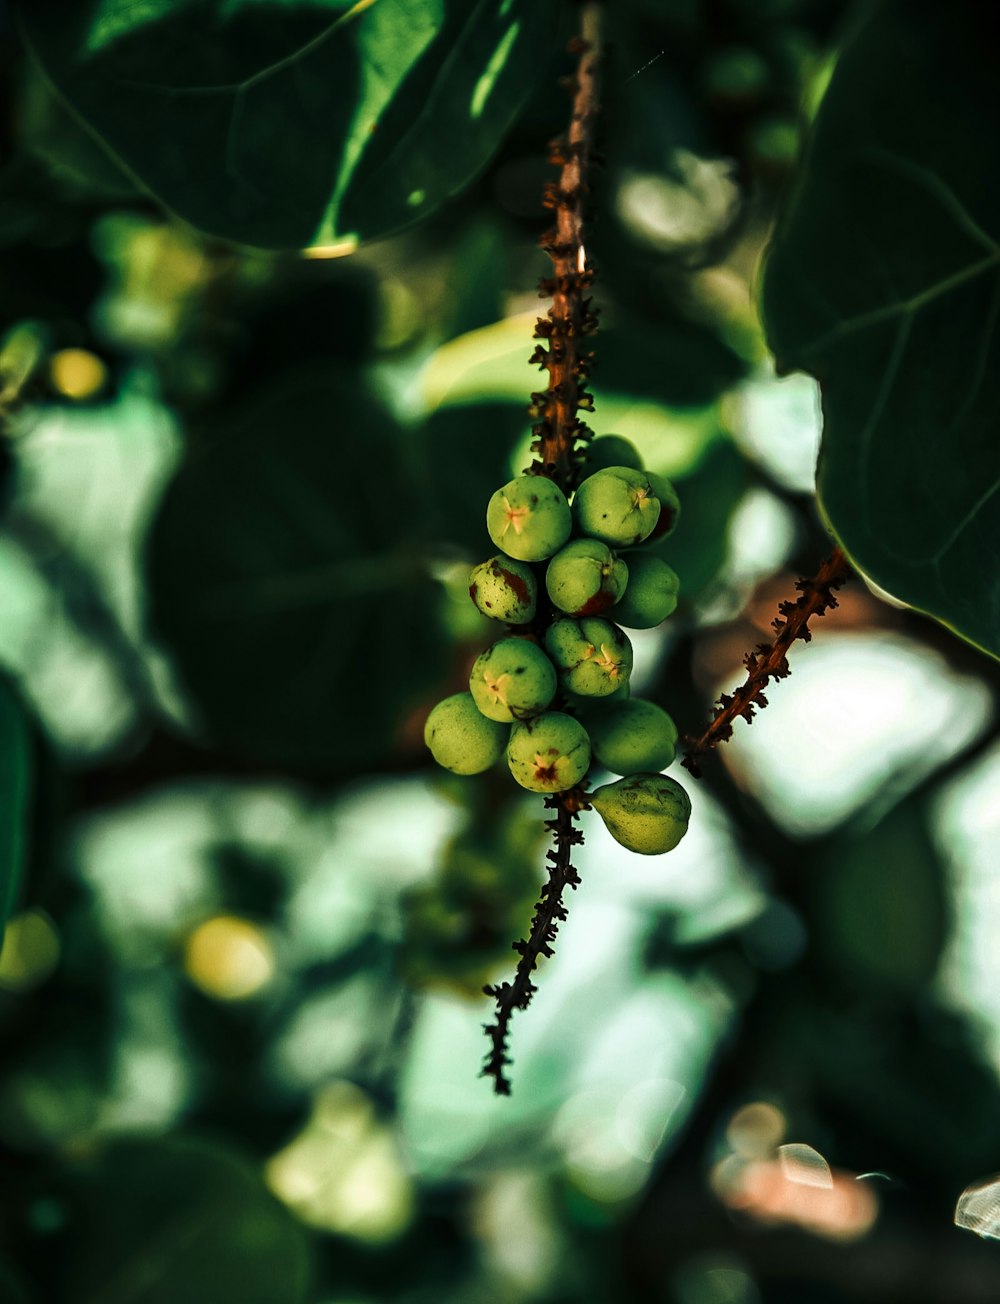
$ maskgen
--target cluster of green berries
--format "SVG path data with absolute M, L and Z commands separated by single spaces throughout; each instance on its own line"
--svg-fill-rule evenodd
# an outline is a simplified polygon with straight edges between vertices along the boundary
M 523 475 L 494 492 L 487 509 L 487 532 L 501 552 L 473 569 L 469 594 L 481 613 L 515 628 L 479 656 L 470 675 L 469 691 L 446 698 L 430 712 L 424 738 L 437 763 L 457 774 L 474 774 L 488 769 L 504 756 L 514 780 L 531 792 L 560 793 L 583 782 L 593 759 L 622 779 L 597 789 L 587 799 L 619 842 L 638 853 L 655 854 L 674 848 L 686 831 L 691 806 L 683 787 L 660 773 L 674 758 L 678 733 L 669 715 L 654 703 L 628 697 L 633 648 L 623 628 L 652 629 L 675 610 L 678 593 L 678 576 L 659 556 L 632 550 L 669 534 L 677 523 L 680 502 L 669 480 L 644 470 L 635 447 L 615 435 L 595 440 L 588 451 L 588 474 L 569 501 L 557 484 L 541 476 Z M 539 596 L 543 585 L 550 618 L 538 622 Z

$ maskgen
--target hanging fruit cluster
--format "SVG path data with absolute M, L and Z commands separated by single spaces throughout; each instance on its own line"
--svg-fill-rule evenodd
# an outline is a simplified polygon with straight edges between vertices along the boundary
M 659 624 L 677 607 L 678 579 L 670 565 L 641 547 L 670 534 L 678 521 L 679 500 L 668 479 L 644 470 L 638 452 L 627 440 L 610 435 L 589 444 L 584 477 L 569 500 L 553 479 L 524 473 L 493 493 L 487 509 L 487 530 L 499 553 L 473 569 L 469 594 L 480 612 L 509 626 L 508 633 L 479 656 L 470 675 L 469 691 L 445 698 L 429 713 L 424 738 L 438 764 L 464 776 L 484 771 L 504 757 L 515 781 L 530 792 L 562 794 L 583 784 L 593 761 L 622 778 L 580 799 L 600 813 L 613 837 L 633 851 L 654 855 L 674 848 L 686 832 L 691 804 L 682 786 L 660 773 L 674 758 L 678 733 L 669 715 L 654 703 L 631 697 L 632 645 L 622 626 L 646 630 Z

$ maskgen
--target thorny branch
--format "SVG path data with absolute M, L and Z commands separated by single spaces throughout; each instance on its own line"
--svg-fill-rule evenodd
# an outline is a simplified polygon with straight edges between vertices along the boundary
M 539 295 L 553 299 L 547 315 L 538 319 L 534 336 L 540 342 L 529 361 L 549 373 L 545 391 L 532 393 L 530 413 L 536 420 L 532 450 L 538 455 L 527 471 L 553 479 L 568 496 L 576 486 L 580 464 L 579 446 L 594 433 L 578 417 L 579 410 L 592 410 L 593 399 L 585 388 L 593 355 L 582 344 L 597 328 L 597 316 L 586 293 L 594 281 L 594 270 L 587 255 L 584 232 L 594 125 L 598 107 L 598 68 L 601 54 L 599 0 L 586 0 L 582 11 L 581 34 L 569 47 L 580 59 L 572 82 L 573 104 L 568 133 L 550 145 L 550 161 L 561 170 L 558 180 L 545 187 L 544 204 L 555 212 L 554 224 L 538 242 L 553 261 L 553 275 L 540 280 Z M 583 833 L 573 825 L 587 801 L 580 787 L 546 797 L 546 806 L 557 813 L 545 823 L 554 836 L 554 847 L 547 853 L 548 871 L 527 937 L 513 944 L 520 957 L 513 980 L 483 988 L 496 1002 L 496 1022 L 484 1025 L 491 1044 L 481 1073 L 493 1080 L 496 1095 L 509 1095 L 512 1087 L 506 1072 L 509 1030 L 513 1011 L 526 1009 L 537 987 L 530 980 L 541 956 L 550 956 L 559 923 L 567 916 L 562 894 L 581 880 L 571 862 L 572 847 L 583 842 Z
M 562 897 L 567 887 L 575 888 L 581 880 L 570 859 L 573 846 L 583 843 L 583 832 L 572 824 L 586 803 L 578 789 L 546 797 L 545 806 L 556 811 L 556 818 L 545 820 L 545 827 L 554 834 L 555 846 L 547 852 L 548 875 L 535 908 L 528 937 L 512 944 L 520 956 L 513 982 L 504 982 L 484 988 L 485 993 L 494 997 L 497 1003 L 496 1023 L 484 1025 L 491 1044 L 482 1072 L 493 1079 L 496 1095 L 509 1095 L 512 1087 L 504 1069 L 511 1062 L 507 1049 L 510 1021 L 515 1010 L 527 1008 L 536 989 L 531 976 L 541 956 L 550 957 L 558 926 L 568 915 Z
M 549 373 L 546 390 L 532 394 L 531 415 L 540 418 L 533 428 L 535 440 L 531 447 L 538 456 L 528 470 L 554 479 L 568 494 L 575 486 L 579 468 L 578 444 L 592 438 L 592 431 L 578 418 L 579 409 L 592 410 L 593 398 L 585 389 L 593 354 L 582 346 L 597 327 L 596 313 L 586 292 L 593 283 L 594 271 L 587 254 L 584 233 L 594 126 L 598 109 L 598 68 L 600 60 L 600 17 L 598 0 L 589 0 L 583 7 L 581 34 L 569 47 L 580 56 L 576 77 L 572 79 L 573 103 L 568 133 L 550 144 L 550 163 L 560 168 L 559 179 L 546 185 L 543 203 L 555 213 L 554 225 L 538 241 L 553 262 L 553 275 L 540 280 L 539 296 L 553 298 L 547 316 L 538 319 L 534 338 L 541 340 L 529 361 Z
M 812 636 L 807 622 L 838 605 L 835 590 L 843 585 L 851 572 L 844 553 L 838 547 L 823 564 L 815 576 L 797 580 L 796 587 L 801 594 L 797 600 L 785 600 L 779 604 L 779 616 L 771 623 L 776 635 L 772 643 L 761 643 L 743 658 L 748 674 L 746 680 L 734 693 L 721 695 L 712 722 L 698 740 L 686 739 L 687 753 L 682 763 L 695 778 L 701 775 L 701 760 L 714 746 L 731 738 L 735 719 L 741 715 L 748 723 L 752 722 L 756 709 L 763 709 L 769 703 L 764 691 L 770 681 L 783 679 L 791 673 L 787 658 L 790 647 L 798 639 L 808 642 Z

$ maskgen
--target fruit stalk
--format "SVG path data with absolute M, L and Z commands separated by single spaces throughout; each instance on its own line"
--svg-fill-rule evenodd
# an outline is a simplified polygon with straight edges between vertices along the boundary
M 560 168 L 559 179 L 546 185 L 543 203 L 554 212 L 554 224 L 538 241 L 553 262 L 553 275 L 539 281 L 540 296 L 553 299 L 547 315 L 538 320 L 534 336 L 542 342 L 537 346 L 530 360 L 549 373 L 546 390 L 532 394 L 532 414 L 541 418 L 533 428 L 535 439 L 531 449 L 538 455 L 528 470 L 555 480 L 567 495 L 575 488 L 579 471 L 579 444 L 593 437 L 590 428 L 578 418 L 579 409 L 592 409 L 592 396 L 585 389 L 592 354 L 583 345 L 597 327 L 596 314 L 586 293 L 594 281 L 594 271 L 587 253 L 584 230 L 592 151 L 592 139 L 599 103 L 598 71 L 601 53 L 599 0 L 586 0 L 582 11 L 581 34 L 570 43 L 570 50 L 580 55 L 573 87 L 573 104 L 568 133 L 550 145 L 550 162 Z
M 575 888 L 581 880 L 571 861 L 572 848 L 583 842 L 583 833 L 572 824 L 586 804 L 579 792 L 571 790 L 547 797 L 544 804 L 556 812 L 555 818 L 544 821 L 547 828 L 555 834 L 555 846 L 546 854 L 549 863 L 547 879 L 535 908 L 528 937 L 513 944 L 520 956 L 513 981 L 485 987 L 483 992 L 495 998 L 497 1005 L 496 1022 L 484 1026 L 491 1044 L 481 1073 L 492 1078 L 496 1095 L 511 1095 L 511 1082 L 504 1069 L 511 1061 L 507 1052 L 510 1021 L 515 1010 L 527 1008 L 536 989 L 531 976 L 541 956 L 551 957 L 558 926 L 568 915 L 561 898 L 567 887 Z
M 731 694 L 722 694 L 710 725 L 698 739 L 685 738 L 686 754 L 682 763 L 694 777 L 701 777 L 701 760 L 714 746 L 732 737 L 734 720 L 741 716 L 751 724 L 756 710 L 767 706 L 768 700 L 763 691 L 771 680 L 783 679 L 791 673 L 787 658 L 790 647 L 798 639 L 808 642 L 812 637 L 808 622 L 838 605 L 835 590 L 843 585 L 850 573 L 849 563 L 841 550 L 837 547 L 814 576 L 796 581 L 799 599 L 779 603 L 779 614 L 771 624 L 777 634 L 771 644 L 761 643 L 743 658 L 748 674 L 745 682 Z

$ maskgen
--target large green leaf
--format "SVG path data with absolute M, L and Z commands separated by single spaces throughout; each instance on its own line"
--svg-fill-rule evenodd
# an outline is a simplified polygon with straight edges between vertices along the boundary
M 33 756 L 28 720 L 22 706 L 5 681 L 0 677 L 0 937 L 15 900 L 22 874 L 25 855 L 25 834 L 30 797 Z
M 247 405 L 215 430 L 169 486 L 153 527 L 149 550 L 151 616 L 155 628 L 171 650 L 211 736 L 269 763 L 331 771 L 355 771 L 386 757 L 407 713 L 447 672 L 438 616 L 439 588 L 431 582 L 419 542 L 424 526 L 422 496 L 407 478 L 406 449 L 390 416 L 365 394 L 356 376 L 318 378 L 311 369 L 249 396 Z
M 298 1304 L 306 1298 L 309 1274 L 308 1247 L 303 1230 L 266 1189 L 257 1169 L 241 1157 L 218 1146 L 187 1139 L 121 1141 L 78 1165 L 70 1178 L 70 1198 L 75 1210 L 61 1271 L 67 1292 L 59 1298 L 119 1304 L 266 1304 Z
M 518 111 L 551 52 L 557 0 L 303 0 L 262 5 L 256 0 L 147 0 L 139 5 L 110 0 L 68 6 L 63 0 L 18 0 L 17 8 L 25 37 L 51 81 L 127 170 L 178 215 L 213 235 L 257 246 L 282 248 L 353 243 L 385 234 L 429 214 L 482 169 Z
M 887 591 L 934 616 L 977 645 L 1000 656 L 1000 337 L 995 329 L 1000 302 L 1000 176 L 996 158 L 1000 113 L 990 5 L 899 0 L 881 7 L 843 51 L 820 109 L 809 148 L 784 210 L 765 273 L 764 308 L 769 338 L 782 367 L 810 370 L 821 382 L 825 423 L 819 475 L 820 501 L 833 529 L 855 562 Z

